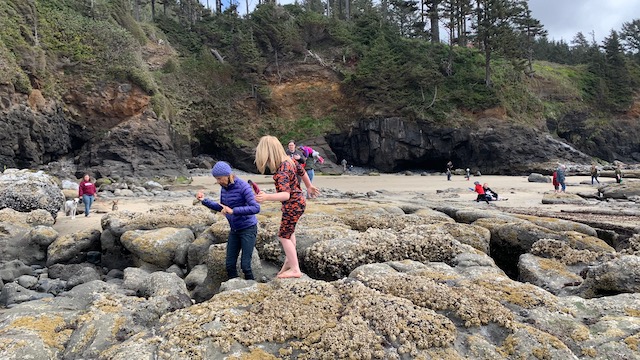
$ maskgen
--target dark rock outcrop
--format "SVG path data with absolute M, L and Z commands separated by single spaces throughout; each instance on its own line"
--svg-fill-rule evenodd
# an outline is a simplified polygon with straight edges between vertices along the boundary
M 186 174 L 186 168 L 183 162 L 178 158 L 171 135 L 172 130 L 168 122 L 157 119 L 151 111 L 145 113 L 139 118 L 133 118 L 114 127 L 107 131 L 106 135 L 94 141 L 90 141 L 81 149 L 79 157 L 79 164 L 87 169 L 91 169 L 96 177 L 106 177 L 131 175 L 141 177 L 168 176 L 178 176 Z M 83 174 L 76 174 L 79 178 Z
M 528 174 L 532 172 L 548 173 L 557 166 L 558 161 L 566 162 L 591 163 L 591 157 L 575 149 L 568 144 L 553 138 L 550 134 L 527 127 L 518 125 L 471 128 L 453 128 L 434 124 L 424 121 L 413 121 L 402 118 L 361 119 L 349 132 L 328 137 L 328 141 L 339 158 L 345 157 L 349 163 L 374 167 L 382 171 L 391 172 L 415 168 L 442 170 L 450 159 L 455 166 L 470 167 L 473 172 L 480 171 L 484 174 L 496 174 L 519 175 Z
M 61 208 L 65 199 L 63 194 L 59 187 L 50 176 L 42 172 L 33 172 L 22 170 L 9 169 L 0 176 L 0 209 L 6 208 L 10 208 L 20 212 L 29 212 L 33 210 L 43 209 L 50 213 L 54 219 Z

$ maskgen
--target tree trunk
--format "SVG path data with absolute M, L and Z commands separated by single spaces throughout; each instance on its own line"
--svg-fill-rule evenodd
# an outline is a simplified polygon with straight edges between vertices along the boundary
M 345 11 L 346 19 L 349 20 L 350 20 L 350 0 L 345 0 Z
M 152 19 L 153 20 L 155 20 L 156 15 L 155 8 L 155 1 L 157 0 L 151 0 Z
M 136 21 L 140 21 L 140 0 L 134 0 L 134 16 Z
M 491 69 L 490 65 L 491 55 L 491 50 L 487 40 L 486 40 L 482 43 L 484 43 L 485 61 L 485 84 L 488 88 L 492 86 L 491 77 Z
M 431 6 L 429 10 L 429 15 L 431 31 L 431 43 L 440 43 L 439 28 L 439 18 L 438 7 L 441 0 L 431 0 Z

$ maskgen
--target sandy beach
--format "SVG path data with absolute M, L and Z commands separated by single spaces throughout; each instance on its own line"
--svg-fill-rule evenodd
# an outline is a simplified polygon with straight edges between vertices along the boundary
M 490 203 L 492 207 L 503 208 L 538 208 L 547 211 L 559 211 L 581 207 L 576 205 L 545 205 L 541 203 L 544 193 L 553 191 L 552 183 L 529 183 L 526 176 L 474 176 L 468 181 L 462 176 L 453 176 L 451 181 L 447 181 L 445 176 L 431 175 L 427 176 L 394 174 L 382 174 L 378 176 L 356 175 L 325 176 L 317 174 L 313 183 L 322 190 L 335 189 L 344 192 L 366 193 L 372 191 L 380 193 L 376 198 L 400 201 L 418 198 L 454 204 L 462 204 L 486 208 L 486 204 L 474 202 L 476 196 L 472 189 L 474 181 L 486 183 L 504 199 L 509 199 Z M 98 198 L 92 209 L 93 213 L 88 218 L 81 215 L 72 220 L 60 212 L 54 227 L 60 234 L 67 234 L 90 228 L 101 229 L 100 220 L 107 213 L 111 211 L 111 199 Z M 137 212 L 144 212 L 152 208 L 170 204 L 192 205 L 193 197 L 183 197 L 171 199 L 139 198 L 120 198 L 119 209 Z M 175 186 L 173 190 L 204 190 L 208 193 L 219 194 L 219 187 L 212 176 L 197 176 L 190 185 Z M 590 180 L 589 176 L 568 176 L 567 181 L 567 193 L 594 193 L 598 187 L 579 183 Z M 273 189 L 273 181 L 270 175 L 242 174 L 240 177 L 246 180 L 250 179 L 257 183 L 262 190 Z M 613 179 L 601 178 L 602 183 L 613 183 Z M 445 193 L 438 193 L 437 190 L 449 190 Z

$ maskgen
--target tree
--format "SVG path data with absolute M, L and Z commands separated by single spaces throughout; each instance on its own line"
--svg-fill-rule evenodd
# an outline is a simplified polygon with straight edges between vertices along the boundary
M 471 0 L 443 0 L 441 8 L 441 17 L 447 19 L 447 21 L 445 25 L 449 32 L 449 41 L 450 45 L 456 44 L 460 46 L 467 46 L 469 32 L 467 28 L 472 11 Z
M 622 41 L 626 50 L 634 54 L 639 62 L 640 60 L 640 19 L 635 19 L 630 22 L 623 23 L 620 35 Z
M 418 13 L 418 4 L 417 0 L 389 0 L 389 21 L 397 27 L 401 36 L 406 37 L 419 37 L 423 35 L 424 24 L 421 19 L 421 17 Z
M 605 80 L 608 91 L 608 101 L 606 102 L 610 109 L 614 111 L 624 111 L 628 109 L 632 102 L 632 92 L 630 80 L 630 75 L 626 65 L 626 60 L 623 53 L 623 49 L 617 32 L 612 30 L 609 37 L 605 38 L 604 42 L 605 58 Z
M 488 88 L 492 86 L 491 75 L 491 58 L 494 51 L 501 50 L 506 53 L 510 52 L 515 45 L 514 34 L 511 23 L 513 19 L 515 7 L 509 0 L 476 0 L 475 21 L 475 26 L 477 34 L 476 40 L 478 47 L 483 51 L 485 59 L 485 84 Z
M 520 46 L 522 53 L 526 59 L 527 63 L 527 67 L 526 74 L 533 77 L 533 48 L 536 38 L 546 36 L 547 33 L 540 21 L 532 17 L 531 12 L 526 1 L 519 1 L 516 5 L 515 10 L 516 14 L 514 19 L 517 30 L 520 32 L 519 37 L 521 39 Z

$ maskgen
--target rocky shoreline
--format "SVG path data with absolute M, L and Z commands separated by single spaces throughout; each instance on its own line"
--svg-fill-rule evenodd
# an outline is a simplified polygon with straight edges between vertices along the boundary
M 100 217 L 100 230 L 88 229 L 60 236 L 54 228 L 55 217 L 46 207 L 23 212 L 6 208 L 0 211 L 0 275 L 3 285 L 0 297 L 0 358 L 10 359 L 122 359 L 297 358 L 439 358 L 510 359 L 532 354 L 536 358 L 638 359 L 640 339 L 640 230 L 636 212 L 640 206 L 640 182 L 630 179 L 622 184 L 606 184 L 597 189 L 603 200 L 545 193 L 548 198 L 578 197 L 591 204 L 590 214 L 549 212 L 452 201 L 444 202 L 410 191 L 399 196 L 383 191 L 344 191 L 322 187 L 323 196 L 312 201 L 297 230 L 298 252 L 305 276 L 298 280 L 277 280 L 274 275 L 283 255 L 275 234 L 281 217 L 277 204 L 263 206 L 253 264 L 260 281 L 226 280 L 224 261 L 228 223 L 203 207 L 175 203 L 175 199 L 193 197 L 194 189 L 138 180 L 134 184 L 104 184 L 100 198 L 163 198 L 169 203 L 146 211 L 109 211 Z M 11 197 L 26 206 L 54 203 L 49 197 L 61 187 L 44 173 L 10 172 L 1 176 L 23 177 L 41 192 L 24 191 Z M 590 220 L 588 215 L 612 217 Z M 450 195 L 461 195 L 454 187 Z

